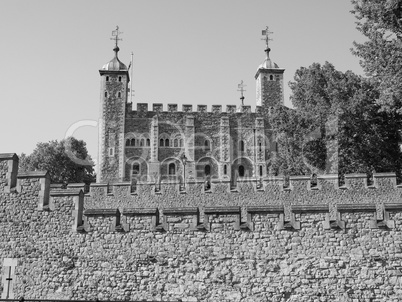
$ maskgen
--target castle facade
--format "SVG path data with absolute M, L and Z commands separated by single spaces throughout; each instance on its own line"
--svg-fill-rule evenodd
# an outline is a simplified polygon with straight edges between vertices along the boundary
M 261 179 L 267 175 L 269 160 L 276 149 L 270 125 L 269 111 L 272 106 L 284 103 L 283 84 L 284 69 L 279 68 L 269 57 L 270 49 L 267 44 L 265 61 L 258 67 L 255 77 L 256 81 L 256 111 L 251 113 L 251 106 L 226 105 L 226 111 L 222 111 L 222 105 L 212 105 L 210 112 L 206 105 L 183 105 L 179 112 L 177 104 L 168 104 L 165 111 L 162 104 L 153 104 L 149 109 L 147 103 L 136 103 L 136 110 L 131 109 L 134 105 L 128 102 L 129 88 L 129 68 L 118 59 L 119 46 L 114 47 L 115 57 L 100 69 L 101 81 L 101 100 L 97 182 L 128 182 L 170 181 L 182 183 L 192 180 L 200 180 L 209 181 L 213 179 L 230 180 L 233 184 L 240 178 Z

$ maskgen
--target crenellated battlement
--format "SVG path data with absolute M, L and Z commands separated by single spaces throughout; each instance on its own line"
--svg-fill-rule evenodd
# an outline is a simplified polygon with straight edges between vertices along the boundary
M 377 173 L 369 183 L 365 174 L 353 174 L 345 176 L 344 184 L 340 186 L 337 175 L 322 175 L 313 180 L 309 176 L 269 177 L 261 179 L 240 179 L 234 184 L 227 180 L 213 179 L 207 187 L 204 181 L 190 180 L 184 184 L 178 181 L 142 182 L 95 183 L 88 188 L 83 184 L 70 184 L 64 189 L 59 185 L 50 183 L 48 173 L 40 171 L 18 174 L 18 157 L 14 154 L 1 154 L 0 159 L 0 265 L 11 273 L 14 297 L 51 298 L 55 296 L 67 299 L 120 298 L 123 291 L 127 300 L 156 300 L 143 284 L 157 288 L 158 300 L 177 301 L 184 298 L 190 301 L 246 301 L 240 296 L 246 288 L 248 299 L 269 301 L 286 293 L 298 294 L 299 289 L 312 295 L 323 295 L 333 300 L 341 294 L 358 300 L 365 297 L 380 298 L 399 289 L 401 265 L 400 241 L 402 229 L 402 187 L 397 185 L 395 173 Z M 338 281 L 359 286 L 360 292 L 350 293 L 348 287 L 339 287 Z M 375 284 L 381 291 L 373 292 L 371 288 L 362 288 L 359 284 Z M 119 280 L 119 287 L 112 287 L 114 280 Z M 184 284 L 182 289 L 176 284 Z
M 373 227 L 395 225 L 387 220 L 389 210 L 398 211 L 402 208 L 402 186 L 397 186 L 395 173 L 374 173 L 372 183 L 368 183 L 367 174 L 350 174 L 345 176 L 345 183 L 340 187 L 337 175 L 320 175 L 313 181 L 309 176 L 291 176 L 288 181 L 283 177 L 268 177 L 261 179 L 241 178 L 234 184 L 228 179 L 214 179 L 207 184 L 200 180 L 190 180 L 184 184 L 176 179 L 172 181 L 166 180 L 159 182 L 138 182 L 134 185 L 130 182 L 108 183 L 97 183 L 91 184 L 88 191 L 85 184 L 69 184 L 65 190 L 56 185 L 51 185 L 48 173 L 40 171 L 17 173 L 18 165 L 18 157 L 14 154 L 2 154 L 0 157 L 3 193 L 25 194 L 28 189 L 35 192 L 36 209 L 40 211 L 48 211 L 52 209 L 52 201 L 55 197 L 66 196 L 74 196 L 73 211 L 75 219 L 72 228 L 77 231 L 89 230 L 89 226 L 84 226 L 85 222 L 93 216 L 114 216 L 114 227 L 110 230 L 129 230 L 124 224 L 128 216 L 153 216 L 151 229 L 156 230 L 159 225 L 164 230 L 169 230 L 165 215 L 189 215 L 193 217 L 190 230 L 208 230 L 208 215 L 235 215 L 238 222 L 235 229 L 253 229 L 250 218 L 255 214 L 274 213 L 278 214 L 278 227 L 285 229 L 290 226 L 294 229 L 299 229 L 295 214 L 320 212 L 326 214 L 325 227 L 329 229 L 335 227 L 344 228 L 340 213 L 360 211 L 373 212 Z
M 183 113 L 208 113 L 219 114 L 224 113 L 228 114 L 243 113 L 247 114 L 250 113 L 262 114 L 262 107 L 257 105 L 254 111 L 251 110 L 251 106 L 247 105 L 240 106 L 238 105 L 226 105 L 226 111 L 222 111 L 222 105 L 213 105 L 208 109 L 208 105 L 196 105 L 193 111 L 193 105 L 189 104 L 183 104 L 181 110 L 177 109 L 179 108 L 178 104 L 167 104 L 167 108 L 164 108 L 164 104 L 160 103 L 153 103 L 151 106 L 152 110 L 149 110 L 148 103 L 136 103 L 136 109 L 134 109 L 135 104 L 130 103 L 128 109 L 135 113 L 149 113 L 147 112 L 158 114 L 158 113 L 167 112 L 172 113 L 176 112 Z

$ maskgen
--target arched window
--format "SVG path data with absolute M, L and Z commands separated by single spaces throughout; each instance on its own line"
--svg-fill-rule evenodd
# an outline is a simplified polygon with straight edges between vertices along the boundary
M 149 147 L 150 145 L 150 139 L 147 139 L 146 142 L 146 146 Z
M 259 172 L 261 177 L 263 174 L 263 168 L 260 164 L 259 168 Z
M 118 96 L 120 99 L 121 95 L 121 92 L 118 92 Z
M 224 175 L 227 175 L 227 165 L 224 165 L 224 170 L 223 168 L 224 172 L 223 170 Z
M 139 163 L 134 163 L 132 167 L 132 173 L 133 175 L 137 175 L 140 174 L 140 167 Z
M 183 147 L 183 139 L 180 139 L 180 147 Z
M 106 81 L 109 81 L 109 76 L 106 76 Z
M 211 173 L 211 166 L 210 165 L 206 165 L 204 169 L 204 172 L 206 176 L 210 175 Z
M 144 139 L 141 139 L 140 142 L 140 146 L 143 147 L 145 142 Z
M 174 139 L 174 147 L 178 147 L 178 139 Z
M 169 175 L 175 175 L 176 173 L 176 167 L 174 163 L 170 163 L 168 167 L 168 171 Z
M 127 139 L 126 142 L 126 146 L 130 146 L 130 139 Z
M 169 139 L 165 139 L 165 147 L 169 147 Z
M 204 145 L 204 150 L 208 151 L 209 149 L 210 151 L 210 144 L 209 140 L 205 140 Z
M 131 146 L 135 146 L 136 145 L 134 137 L 132 140 L 131 138 Z
M 238 172 L 240 177 L 244 177 L 245 173 L 245 169 L 243 165 L 240 165 L 238 168 Z
M 160 139 L 160 147 L 163 147 L 164 145 L 164 140 L 162 139 Z
M 263 143 L 259 142 L 259 150 L 261 153 L 262 149 L 262 144 Z
M 104 97 L 107 97 L 108 95 L 107 91 L 104 92 Z
M 270 75 L 270 80 L 273 81 L 273 75 Z
M 244 142 L 242 139 L 240 142 L 240 151 L 243 152 L 244 150 Z

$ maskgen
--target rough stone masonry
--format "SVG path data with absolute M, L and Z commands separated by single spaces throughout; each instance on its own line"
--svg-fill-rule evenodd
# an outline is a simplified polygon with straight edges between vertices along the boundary
M 345 186 L 339 187 L 335 176 L 329 175 L 318 177 L 318 186 L 312 186 L 308 177 L 292 177 L 286 189 L 282 178 L 265 178 L 261 188 L 255 180 L 246 179 L 238 182 L 235 188 L 224 182 L 213 182 L 207 191 L 203 183 L 189 183 L 183 192 L 177 183 L 162 183 L 160 188 L 150 183 L 139 184 L 134 192 L 129 183 L 117 183 L 113 185 L 95 184 L 84 194 L 83 184 L 71 184 L 64 190 L 51 187 L 47 172 L 18 173 L 18 157 L 14 154 L 0 154 L 0 263 L 3 276 L 11 271 L 8 263 L 16 263 L 11 275 L 13 297 L 52 299 L 104 299 L 159 301 L 400 301 L 402 296 L 402 251 L 401 188 L 395 183 L 395 174 L 374 174 L 374 185 L 368 187 L 365 175 L 347 175 Z M 3 277 L 0 291 L 4 293 L 8 286 Z

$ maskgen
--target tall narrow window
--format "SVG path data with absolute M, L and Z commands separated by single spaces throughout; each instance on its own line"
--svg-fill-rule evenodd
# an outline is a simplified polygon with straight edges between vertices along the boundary
M 135 138 L 131 139 L 131 146 L 135 146 L 136 144 L 135 143 L 135 139 L 133 139 Z
M 109 81 L 109 76 L 106 76 L 106 81 Z
M 145 143 L 144 139 L 141 139 L 140 142 L 140 146 L 143 147 L 144 145 L 144 141 Z
M 164 145 L 164 140 L 162 139 L 160 139 L 160 147 L 163 147 Z
M 242 151 L 243 153 L 244 149 L 244 142 L 242 139 L 240 142 L 240 151 Z
M 168 171 L 169 175 L 175 175 L 176 173 L 176 168 L 174 163 L 170 163 L 168 167 Z
M 273 75 L 270 75 L 270 80 L 273 81 Z
M 227 175 L 227 165 L 224 165 L 224 172 L 223 170 L 224 175 Z
M 259 142 L 259 150 L 261 153 L 262 149 L 262 144 L 263 143 Z
M 150 145 L 150 139 L 147 139 L 146 142 L 146 146 L 149 147 Z
M 209 140 L 205 140 L 204 145 L 204 150 L 206 151 L 210 150 L 210 144 Z
M 108 95 L 107 91 L 104 92 L 104 97 L 107 97 Z
M 122 81 L 122 77 L 120 75 L 118 78 L 119 83 L 120 82 Z
M 180 139 L 180 147 L 183 147 L 183 139 Z
M 127 139 L 126 142 L 126 146 L 130 146 L 130 139 Z
M 140 172 L 140 165 L 138 163 L 134 163 L 133 165 L 132 172 L 133 175 L 138 175 Z
M 118 96 L 120 99 L 121 95 L 121 92 L 118 92 Z
M 259 168 L 259 172 L 261 177 L 263 174 L 263 168 L 260 164 Z
M 238 172 L 240 177 L 244 177 L 245 173 L 245 169 L 243 165 L 240 165 L 238 168 Z
M 204 169 L 204 172 L 206 176 L 210 175 L 211 173 L 211 166 L 210 165 L 206 165 Z
M 169 139 L 165 139 L 165 147 L 169 147 Z
M 174 147 L 178 147 L 178 139 L 174 139 Z

